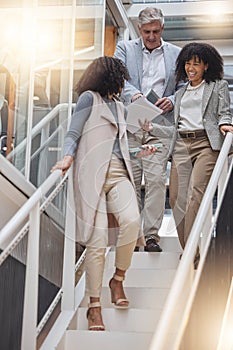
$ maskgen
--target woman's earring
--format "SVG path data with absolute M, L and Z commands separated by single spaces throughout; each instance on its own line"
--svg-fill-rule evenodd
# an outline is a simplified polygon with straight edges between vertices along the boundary
M 119 91 L 116 95 L 115 93 L 114 96 L 116 99 L 117 100 L 121 101 L 120 100 L 120 94 Z

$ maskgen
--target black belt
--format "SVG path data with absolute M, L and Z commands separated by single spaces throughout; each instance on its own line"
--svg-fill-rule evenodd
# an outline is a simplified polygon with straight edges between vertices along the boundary
M 183 138 L 195 138 L 202 137 L 207 135 L 205 130 L 204 129 L 202 130 L 193 131 L 179 132 L 180 137 Z

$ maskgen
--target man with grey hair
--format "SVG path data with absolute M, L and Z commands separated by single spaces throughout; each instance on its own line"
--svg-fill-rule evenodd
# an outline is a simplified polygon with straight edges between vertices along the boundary
M 159 244 L 160 238 L 158 232 L 161 226 L 165 208 L 167 164 L 170 154 L 171 142 L 174 135 L 173 105 L 174 101 L 174 94 L 176 89 L 175 76 L 175 66 L 176 60 L 181 48 L 164 41 L 161 37 L 164 29 L 164 17 L 161 10 L 153 7 L 147 7 L 139 13 L 138 20 L 138 26 L 141 37 L 134 40 L 127 40 L 118 42 L 114 56 L 122 60 L 128 69 L 131 78 L 126 82 L 121 96 L 126 104 L 133 102 L 137 99 L 146 95 L 149 90 L 153 89 L 159 98 L 154 104 L 164 111 L 160 116 L 156 117 L 153 121 L 157 126 L 154 133 L 147 132 L 140 130 L 134 133 L 128 133 L 129 147 L 136 147 L 146 143 L 162 143 L 162 147 L 153 155 L 143 159 L 132 159 L 132 164 L 139 205 L 142 211 L 141 185 L 143 174 L 145 182 L 145 192 L 143 214 L 143 229 L 146 241 L 145 251 L 154 252 L 161 252 L 162 249 Z

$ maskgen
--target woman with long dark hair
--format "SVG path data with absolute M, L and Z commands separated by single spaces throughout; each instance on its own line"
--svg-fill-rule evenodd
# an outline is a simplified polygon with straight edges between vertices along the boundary
M 115 272 L 109 283 L 112 302 L 116 308 L 123 309 L 128 308 L 129 302 L 124 294 L 123 283 L 126 271 L 129 267 L 136 243 L 141 231 L 141 223 L 131 167 L 126 128 L 126 120 L 127 110 L 122 102 L 118 102 L 118 97 L 124 85 L 124 81 L 129 78 L 128 71 L 119 59 L 105 56 L 95 59 L 87 68 L 76 87 L 76 91 L 79 97 L 71 122 L 69 130 L 65 138 L 65 147 L 64 158 L 54 166 L 53 170 L 61 168 L 64 175 L 74 161 L 74 195 L 76 207 L 77 241 L 86 246 L 85 268 L 86 272 L 86 294 L 90 299 L 87 313 L 88 329 L 100 331 L 105 329 L 102 317 L 100 299 L 105 259 L 105 253 L 108 242 L 108 213 L 112 214 L 120 227 L 116 239 L 115 262 Z M 146 146 L 138 153 L 139 157 L 155 153 L 155 146 Z

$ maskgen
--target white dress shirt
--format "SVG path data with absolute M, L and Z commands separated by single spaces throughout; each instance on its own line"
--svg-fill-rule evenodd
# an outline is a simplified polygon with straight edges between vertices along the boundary
M 142 91 L 144 95 L 152 88 L 158 95 L 158 96 L 162 97 L 164 89 L 165 75 L 165 66 L 163 50 L 163 42 L 161 38 L 162 45 L 150 52 L 145 46 L 142 41 L 143 53 L 143 62 L 142 85 Z
M 195 130 L 204 129 L 202 118 L 202 99 L 204 88 L 204 79 L 200 84 L 196 86 L 192 86 L 189 84 L 181 100 L 180 109 L 180 116 L 179 120 L 178 129 L 180 131 Z

